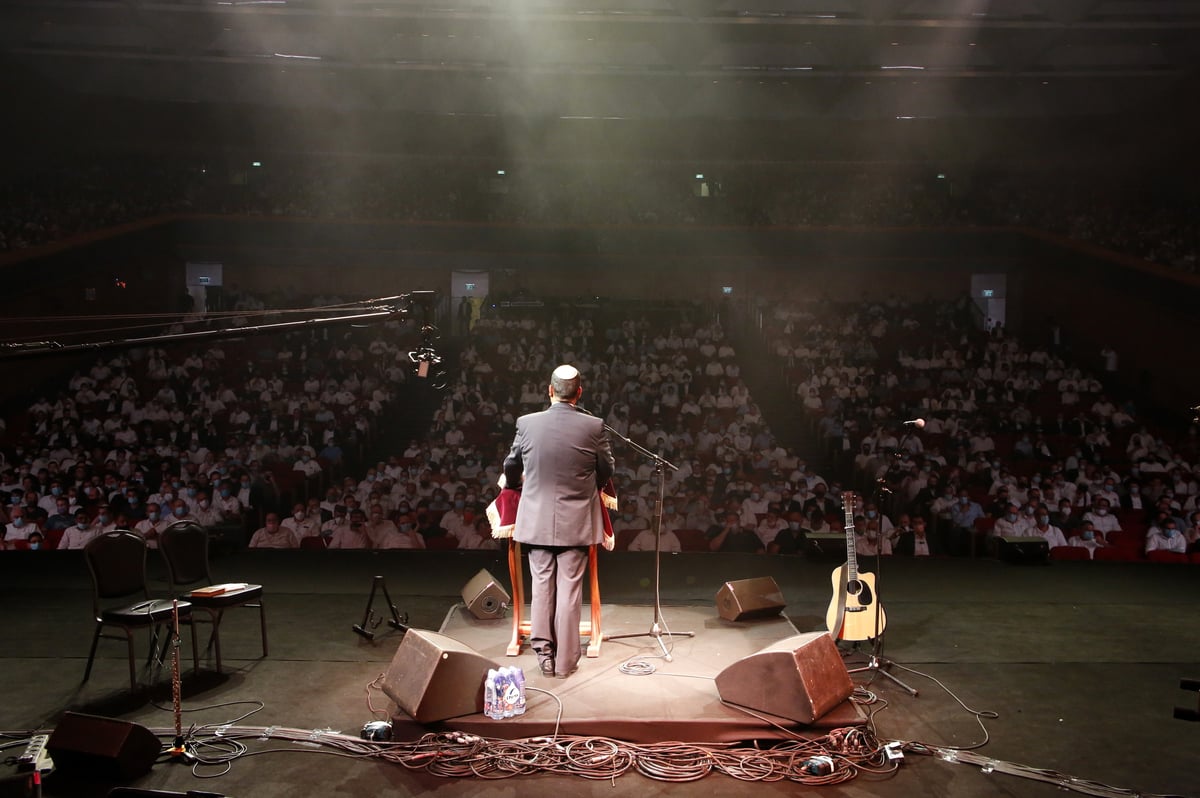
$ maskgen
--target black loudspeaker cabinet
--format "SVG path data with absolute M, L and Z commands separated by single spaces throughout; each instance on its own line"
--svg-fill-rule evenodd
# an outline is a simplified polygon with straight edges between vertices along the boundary
M 382 688 L 401 710 L 421 724 L 483 712 L 484 682 L 489 669 L 501 667 L 462 643 L 445 635 L 425 630 L 408 629 L 385 676 Z
M 1016 564 L 1044 564 L 1049 562 L 1049 546 L 1047 541 L 1040 537 L 998 537 L 997 542 L 997 558 L 1004 562 Z
M 68 712 L 61 719 L 47 742 L 47 749 L 57 769 L 121 780 L 135 778 L 149 771 L 163 749 L 161 741 L 146 727 L 123 720 Z
M 505 610 L 511 602 L 510 595 L 504 588 L 486 569 L 482 569 L 465 585 L 461 593 L 462 601 L 472 616 L 481 620 L 489 620 L 503 617 Z
M 813 632 L 784 639 L 742 659 L 723 670 L 715 679 L 721 700 L 746 708 L 808 724 L 823 716 L 847 699 L 853 691 L 853 685 L 836 645 L 828 632 Z
M 716 594 L 716 604 L 719 615 L 726 620 L 735 621 L 772 617 L 778 615 L 786 605 L 780 588 L 772 577 L 761 577 L 749 579 L 726 582 Z

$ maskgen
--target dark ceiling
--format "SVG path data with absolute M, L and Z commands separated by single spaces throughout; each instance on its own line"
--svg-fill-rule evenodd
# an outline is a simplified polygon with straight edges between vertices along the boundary
M 1156 114 L 1192 105 L 1200 56 L 1200 3 L 1184 0 L 361 0 L 73 0 L 8 0 L 0 6 L 0 54 L 5 64 L 64 92 L 90 97 L 359 113 L 365 112 L 565 119 L 734 120 L 1014 119 Z

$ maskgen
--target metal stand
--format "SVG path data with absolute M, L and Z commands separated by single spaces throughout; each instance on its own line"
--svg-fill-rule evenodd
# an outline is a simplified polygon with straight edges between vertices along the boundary
M 368 640 L 374 640 L 375 635 L 374 631 L 384 619 L 373 611 L 373 605 L 378 589 L 382 588 L 383 594 L 392 616 L 388 621 L 389 626 L 402 632 L 408 632 L 408 613 L 400 614 L 390 596 L 383 576 L 378 575 L 373 577 L 372 586 L 361 624 L 352 626 L 353 632 Z
M 881 564 L 882 532 L 881 539 L 876 549 L 875 562 L 876 597 L 875 606 L 875 627 L 876 635 L 872 640 L 872 651 L 865 666 L 849 669 L 847 673 L 856 673 L 869 672 L 883 676 L 901 688 L 914 698 L 919 696 L 919 691 L 892 674 L 887 668 L 892 665 L 893 661 L 883 656 L 884 634 L 880 626 L 882 606 L 878 598 L 881 579 Z M 876 493 L 878 498 L 882 499 L 883 495 L 892 493 L 883 479 L 876 483 Z M 902 449 L 911 433 L 907 433 L 902 439 L 898 448 Z
M 647 633 L 633 633 L 617 635 L 604 635 L 605 640 L 629 639 L 648 636 L 654 639 L 662 652 L 663 659 L 668 662 L 672 662 L 672 656 L 663 639 L 664 636 L 695 637 L 695 632 L 676 632 L 664 631 L 665 624 L 663 620 L 660 594 L 662 511 L 665 490 L 665 478 L 666 468 L 678 470 L 676 466 L 663 458 L 658 454 L 650 451 L 617 432 L 606 424 L 605 429 L 634 449 L 653 460 L 658 481 L 658 494 L 654 518 L 655 534 L 654 591 L 654 613 L 650 629 Z

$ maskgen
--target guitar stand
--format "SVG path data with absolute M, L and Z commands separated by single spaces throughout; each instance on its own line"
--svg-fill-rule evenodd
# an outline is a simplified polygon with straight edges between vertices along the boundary
M 881 675 L 894 683 L 913 697 L 918 697 L 919 691 L 903 681 L 886 669 L 894 663 L 890 660 L 881 656 L 873 650 L 866 665 L 848 670 L 847 672 L 852 674 L 857 673 L 870 672 L 874 674 Z
M 392 616 L 388 621 L 389 626 L 402 632 L 408 632 L 408 613 L 400 614 L 390 596 L 383 576 L 378 575 L 373 577 L 372 586 L 361 624 L 352 626 L 352 630 L 357 634 L 367 640 L 375 640 L 375 631 L 384 619 L 373 611 L 373 605 L 378 588 L 382 588 L 383 594 Z

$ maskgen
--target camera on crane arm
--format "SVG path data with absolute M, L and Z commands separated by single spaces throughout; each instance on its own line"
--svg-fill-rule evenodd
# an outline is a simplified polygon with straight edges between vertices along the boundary
M 415 310 L 419 305 L 425 320 L 420 329 L 420 342 L 416 349 L 408 353 L 409 360 L 415 366 L 417 378 L 429 380 L 432 387 L 439 390 L 445 387 L 447 374 L 441 369 L 442 359 L 435 350 L 435 342 L 441 337 L 438 328 L 428 321 L 433 312 L 432 301 L 435 293 L 431 291 L 415 291 L 410 294 L 411 305 L 410 310 Z

